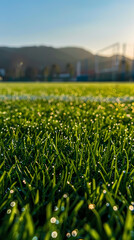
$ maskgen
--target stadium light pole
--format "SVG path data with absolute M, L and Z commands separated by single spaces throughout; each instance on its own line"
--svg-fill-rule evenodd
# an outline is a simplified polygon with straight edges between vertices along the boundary
M 101 71 L 104 72 L 104 73 L 108 71 L 112 73 L 111 74 L 112 80 L 115 80 L 117 78 L 119 67 L 119 53 L 120 45 L 119 43 L 115 43 L 111 45 L 101 49 L 102 50 L 97 51 L 95 58 L 95 71 L 96 79 L 98 80 L 100 75 L 100 71 L 99 66 L 100 66 L 99 61 L 99 56 L 101 57 L 102 54 L 107 51 L 111 49 L 112 51 L 112 57 L 111 55 L 112 60 L 111 64 L 111 68 L 107 69 L 108 68 L 105 68 Z
M 97 80 L 99 76 L 99 68 L 98 59 L 98 55 L 96 53 L 95 58 L 95 79 Z
M 126 52 L 126 44 L 124 43 L 122 47 L 122 60 L 121 64 L 122 62 L 121 67 L 121 80 L 124 81 L 125 80 L 126 72 L 126 62 L 125 58 Z
M 133 53 L 132 66 L 131 73 L 132 81 L 134 81 L 134 44 L 133 47 Z

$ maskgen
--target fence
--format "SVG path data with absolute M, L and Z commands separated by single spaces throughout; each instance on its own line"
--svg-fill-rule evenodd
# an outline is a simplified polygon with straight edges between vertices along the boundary
M 95 59 L 85 60 L 83 63 L 81 60 L 81 66 L 79 61 L 79 65 L 77 68 L 79 71 L 79 75 L 77 75 L 77 77 L 78 81 L 82 80 L 86 78 L 86 80 L 90 81 L 134 81 L 134 45 L 130 44 L 122 44 L 116 43 L 112 45 L 102 49 L 98 51 L 97 52 L 94 58 Z M 81 70 L 81 75 L 80 72 L 80 68 L 82 69 Z M 87 77 L 82 77 L 85 76 Z

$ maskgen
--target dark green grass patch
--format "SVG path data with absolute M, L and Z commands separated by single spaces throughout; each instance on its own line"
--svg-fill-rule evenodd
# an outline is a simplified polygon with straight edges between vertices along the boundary
M 60 240 L 71 239 L 97 240 L 102 239 L 121 239 L 125 240 L 134 239 L 134 130 L 134 102 L 121 102 L 117 103 L 109 102 L 94 102 L 78 100 L 70 102 L 68 101 L 60 101 L 53 98 L 48 100 L 18 100 L 16 101 L 4 100 L 0 102 L 0 239 L 25 240 L 43 240 L 56 239 Z M 33 84 L 30 89 L 30 85 L 19 85 L 3 86 L 2 94 L 14 92 L 20 94 L 26 92 L 35 95 L 37 87 L 38 93 L 45 91 L 49 93 L 53 91 L 58 95 L 75 91 L 82 96 L 86 95 L 84 90 L 86 86 L 78 85 L 67 85 L 65 91 L 58 85 L 35 85 Z M 129 85 L 117 85 L 118 95 L 131 96 Z M 92 95 L 97 95 L 95 88 L 96 85 L 88 85 L 87 94 L 92 90 Z M 103 94 L 106 86 L 101 85 L 101 90 Z M 115 84 L 113 88 L 111 92 L 115 91 Z M 134 91 L 132 87 L 131 93 Z

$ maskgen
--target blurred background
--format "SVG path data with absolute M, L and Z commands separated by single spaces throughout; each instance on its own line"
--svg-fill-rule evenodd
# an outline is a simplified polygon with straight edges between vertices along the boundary
M 9 1 L 6 0 L 1 3 L 0 26 L 0 82 L 15 81 L 34 81 L 49 82 L 53 81 L 57 82 L 68 81 L 78 82 L 85 81 L 134 81 L 134 34 L 133 30 L 134 24 L 134 16 L 133 12 L 134 6 L 134 1 L 130 0 L 112 0 L 114 1 L 106 0 L 72 0 L 65 1 L 59 0 L 27 0 L 19 1 L 15 0 Z

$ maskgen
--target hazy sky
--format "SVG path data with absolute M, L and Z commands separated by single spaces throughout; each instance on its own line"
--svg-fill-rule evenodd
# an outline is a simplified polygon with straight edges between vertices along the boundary
M 134 0 L 2 0 L 0 3 L 0 45 L 4 46 L 41 45 L 45 45 L 57 47 L 64 46 L 81 46 L 90 50 L 94 51 L 116 42 L 125 43 L 123 42 L 134 43 Z

